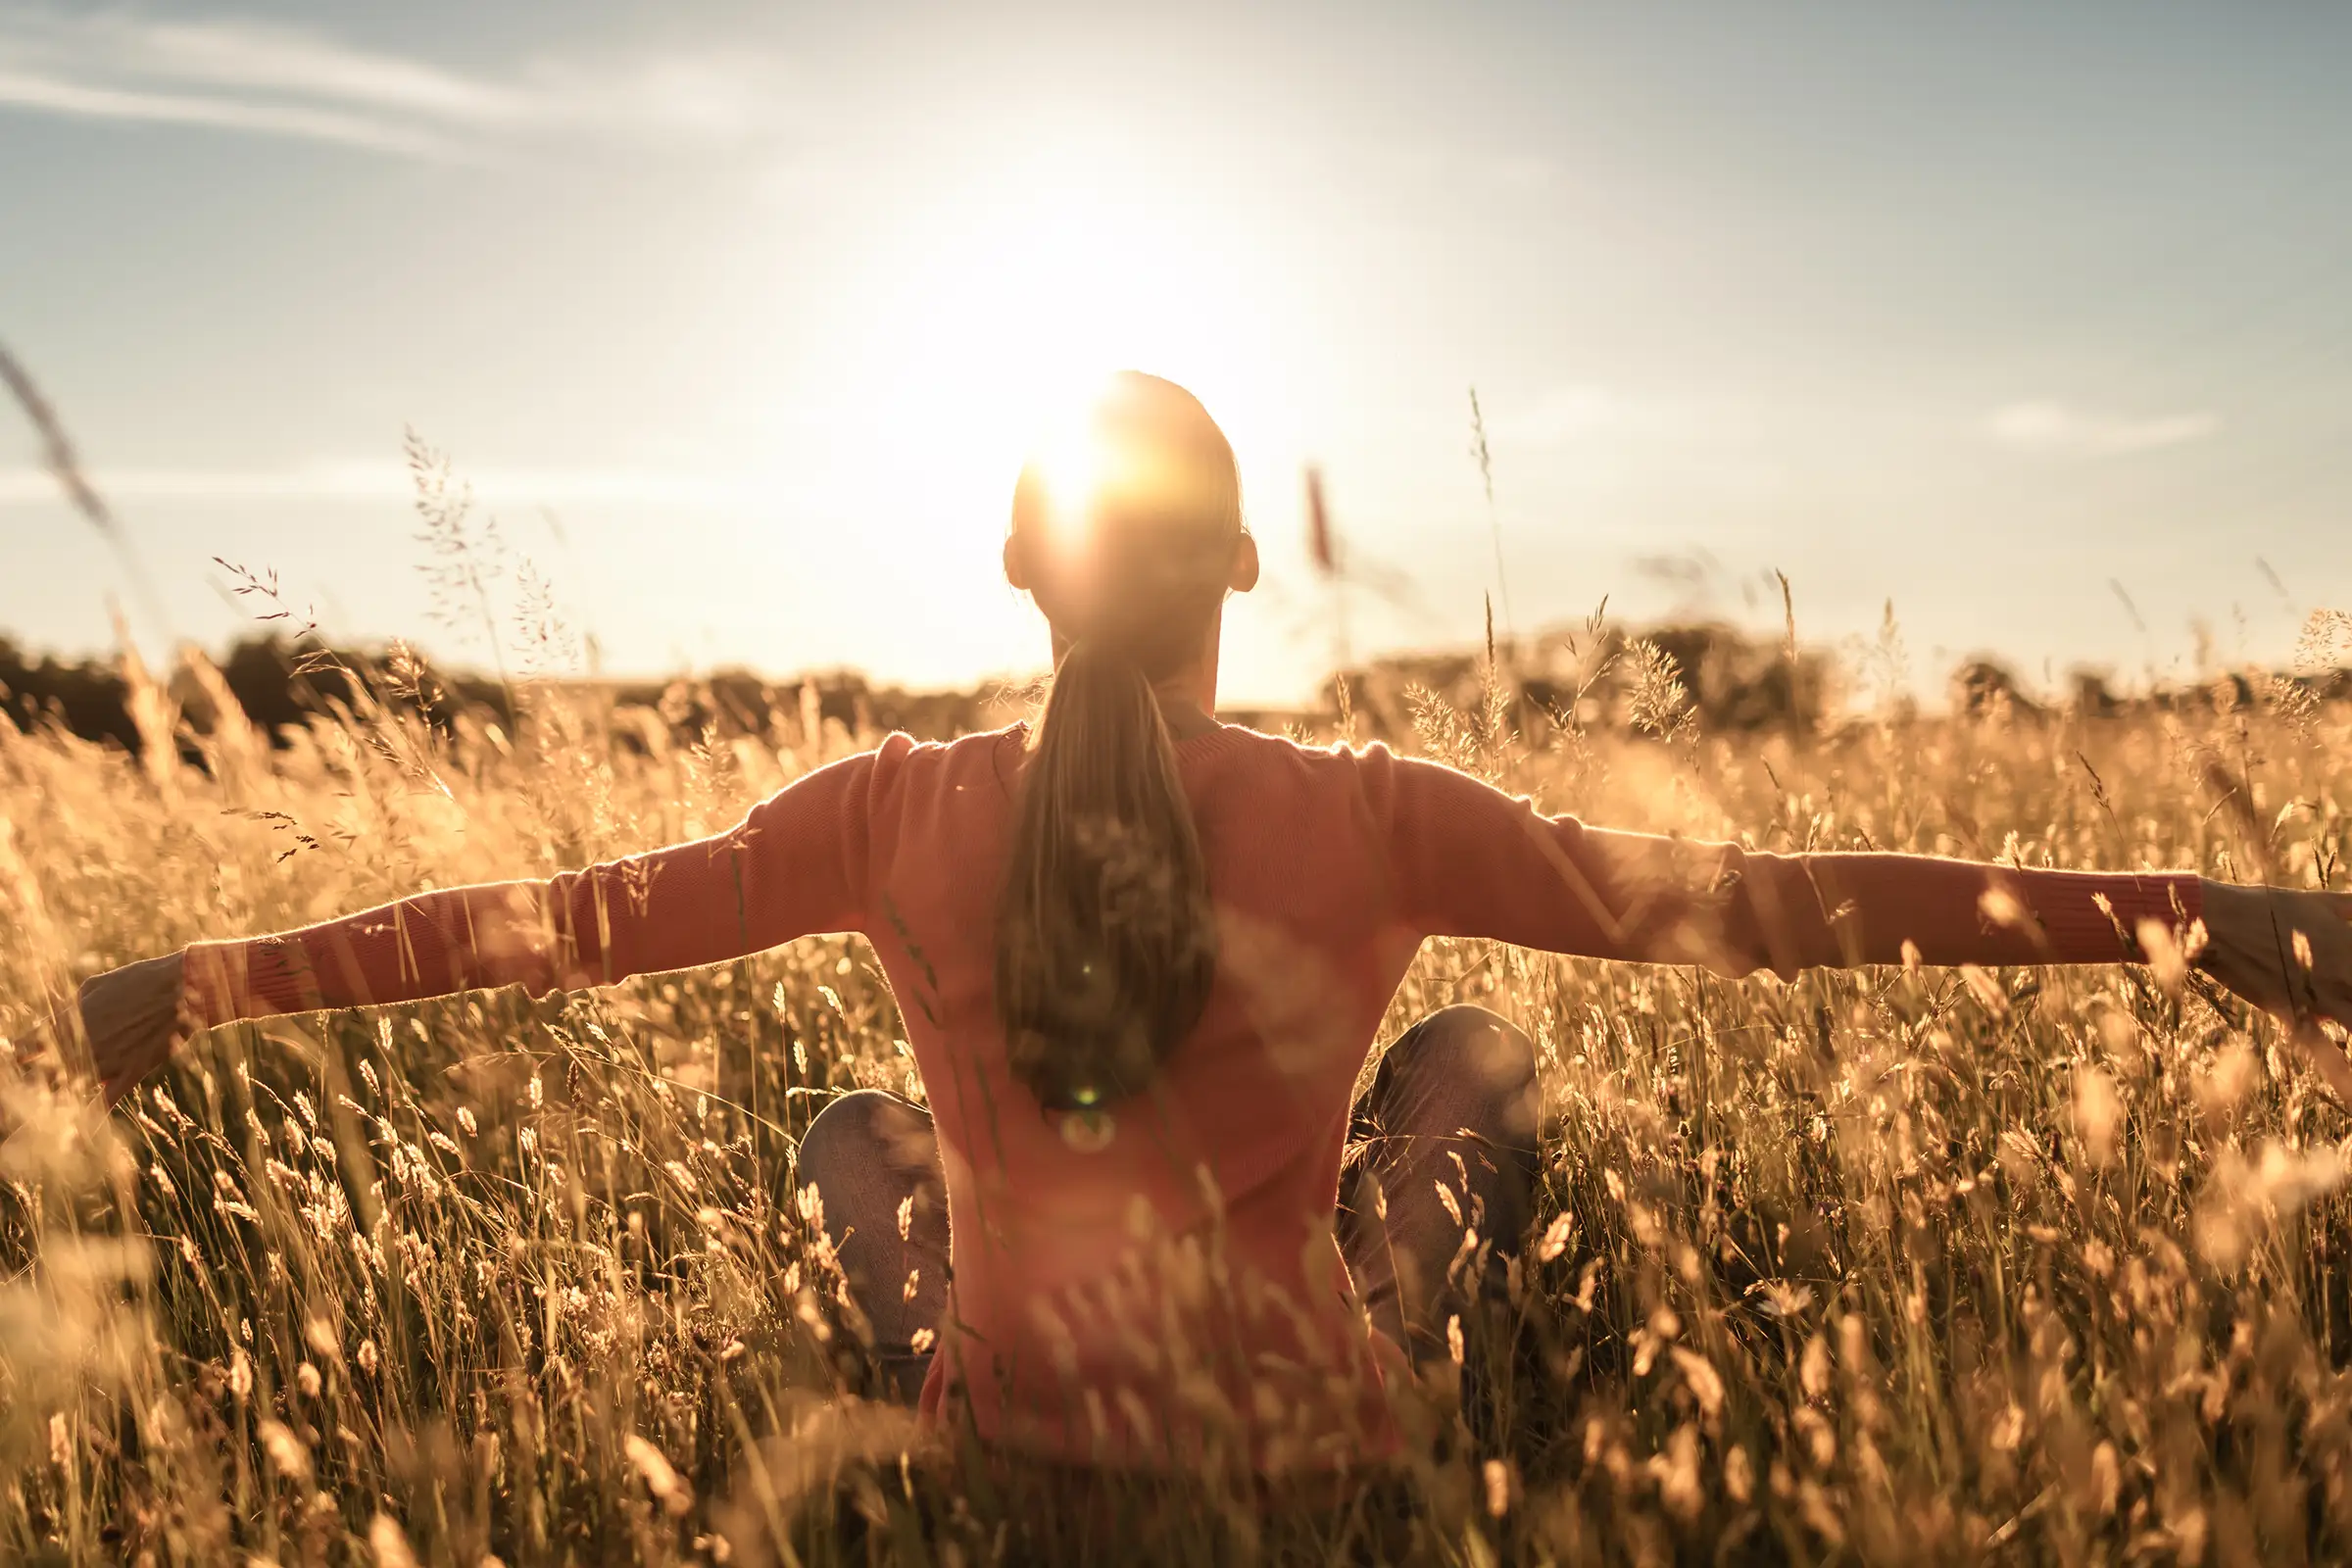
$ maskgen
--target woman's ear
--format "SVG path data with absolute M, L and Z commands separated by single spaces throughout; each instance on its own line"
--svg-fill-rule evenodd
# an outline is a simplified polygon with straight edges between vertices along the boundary
M 1238 539 L 1228 587 L 1232 592 L 1247 592 L 1254 588 L 1259 579 L 1261 566 L 1258 549 L 1253 536 L 1245 531 Z
M 1006 581 L 1014 590 L 1026 592 L 1030 589 L 1025 550 L 1021 536 L 1018 532 L 1007 533 L 1003 551 L 1003 565 Z

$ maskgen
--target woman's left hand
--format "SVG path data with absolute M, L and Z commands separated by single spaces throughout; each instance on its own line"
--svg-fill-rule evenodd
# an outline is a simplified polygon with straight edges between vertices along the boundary
M 2231 885 L 2207 880 L 2202 887 L 2202 917 L 2208 941 L 2196 959 L 2197 966 L 2235 994 L 2286 1022 L 2296 1044 L 2335 1054 L 2317 1064 L 2339 1089 L 2352 1084 L 2352 1070 L 2319 1026 L 2325 1019 L 2352 1031 L 2352 895 Z

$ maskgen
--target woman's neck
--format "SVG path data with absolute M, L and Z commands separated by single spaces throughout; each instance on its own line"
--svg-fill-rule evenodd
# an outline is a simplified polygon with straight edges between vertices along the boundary
M 1152 684 L 1163 717 L 1177 740 L 1184 740 L 1218 728 L 1214 716 L 1218 676 L 1221 612 L 1209 627 L 1199 657 L 1188 666 L 1171 672 Z
M 1191 691 L 1167 682 L 1154 687 L 1163 718 L 1175 740 L 1182 741 L 1214 731 L 1220 726 L 1211 713 L 1203 710 Z
M 1207 625 L 1198 657 L 1192 662 L 1152 682 L 1164 720 L 1177 740 L 1182 741 L 1220 728 L 1214 717 L 1219 670 L 1222 616 L 1222 606 Z M 1052 640 L 1052 655 L 1056 664 L 1067 652 L 1068 642 L 1057 634 Z

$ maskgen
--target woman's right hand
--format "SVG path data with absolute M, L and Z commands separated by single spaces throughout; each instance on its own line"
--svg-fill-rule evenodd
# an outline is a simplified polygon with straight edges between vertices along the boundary
M 109 1107 L 166 1062 L 174 1049 L 193 1034 L 195 1022 L 183 1001 L 183 954 L 176 953 L 112 969 L 81 983 L 74 1007 L 92 1067 Z

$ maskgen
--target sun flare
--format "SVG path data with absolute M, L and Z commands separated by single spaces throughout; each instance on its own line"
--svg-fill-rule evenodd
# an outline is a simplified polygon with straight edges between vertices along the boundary
M 1018 464 L 1116 369 L 1141 368 L 1180 381 L 1203 399 L 1240 450 L 1260 444 L 1260 399 L 1272 369 L 1264 334 L 1251 328 L 1265 311 L 1250 290 L 1273 269 L 1246 252 L 1243 214 L 1207 211 L 1097 168 L 1063 159 L 1031 165 L 939 206 L 904 232 L 891 264 L 869 274 L 872 296 L 854 315 L 871 324 L 852 357 L 862 398 L 883 414 L 891 453 L 921 447 L 920 472 L 877 453 L 894 485 L 910 485 L 926 506 L 1002 506 Z

